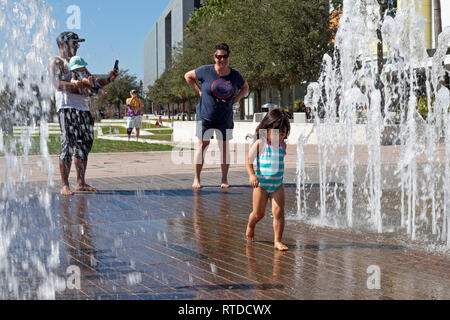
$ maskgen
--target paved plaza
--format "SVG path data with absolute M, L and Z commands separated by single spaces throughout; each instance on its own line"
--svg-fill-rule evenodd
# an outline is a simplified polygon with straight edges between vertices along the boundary
M 50 211 L 48 220 L 43 218 L 46 214 L 34 205 L 29 205 L 21 214 L 28 221 L 26 231 L 32 246 L 42 238 L 58 243 L 59 263 L 55 271 L 59 276 L 65 276 L 68 267 L 78 266 L 81 276 L 80 288 L 60 290 L 56 294 L 55 299 L 194 299 L 262 299 L 266 300 L 319 299 L 450 299 L 450 257 L 446 254 L 429 253 L 391 238 L 379 236 L 375 233 L 361 233 L 311 226 L 294 217 L 297 210 L 296 191 L 295 146 L 289 146 L 285 184 L 287 221 L 283 241 L 290 248 L 286 253 L 273 250 L 273 231 L 269 205 L 265 217 L 256 227 L 256 243 L 247 244 L 244 233 L 251 208 L 252 189 L 248 186 L 248 177 L 241 164 L 232 166 L 229 178 L 232 187 L 228 190 L 219 189 L 220 175 L 219 166 L 206 166 L 202 178 L 203 190 L 193 191 L 191 165 L 172 165 L 168 152 L 131 154 L 91 155 L 88 170 L 88 182 L 101 190 L 98 194 L 80 193 L 67 197 L 58 196 L 59 185 L 56 171 L 54 175 L 55 184 L 51 188 Z M 30 186 L 44 185 L 42 174 L 35 168 L 37 160 L 29 162 L 34 171 Z M 38 298 L 37 287 L 25 274 L 18 281 L 30 283 L 27 298 Z M 45 262 L 52 250 L 38 250 L 38 254 Z M 372 282 L 374 266 L 379 270 L 380 283 Z M 51 159 L 55 165 L 57 158 Z

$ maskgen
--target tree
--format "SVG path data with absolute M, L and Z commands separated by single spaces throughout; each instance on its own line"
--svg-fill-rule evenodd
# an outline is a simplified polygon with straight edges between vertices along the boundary
M 272 62 L 267 71 L 274 87 L 278 88 L 280 99 L 282 98 L 282 91 L 284 87 L 288 87 L 305 81 L 310 82 L 318 76 L 322 62 L 323 55 L 331 50 L 331 33 L 329 27 L 329 0 L 301 1 L 288 0 L 281 2 L 277 2 L 266 0 L 269 3 L 272 15 L 271 24 L 271 44 L 269 56 L 272 57 Z M 294 106 L 293 98 L 289 103 L 289 109 L 292 113 Z M 283 17 L 283 19 L 276 18 Z
M 223 17 L 223 29 L 222 34 L 229 35 L 227 41 L 231 48 L 232 52 L 232 66 L 241 72 L 244 76 L 250 87 L 250 91 L 255 93 L 255 112 L 261 112 L 261 90 L 270 86 L 270 80 L 263 74 L 270 62 L 268 47 L 267 43 L 269 39 L 270 27 L 266 20 L 267 16 L 267 3 L 260 1 L 243 0 L 237 5 L 233 6 L 233 9 L 226 12 Z M 241 118 L 245 115 L 243 103 L 240 107 Z
M 441 9 L 440 0 L 433 0 L 434 14 L 434 26 L 435 44 L 435 48 L 439 47 L 438 46 L 438 37 L 441 32 L 442 32 L 442 28 Z
M 343 6 L 343 0 L 330 0 L 330 4 L 333 11 L 334 10 L 341 11 Z
M 247 80 L 251 91 L 255 92 L 256 107 L 255 111 L 259 111 L 261 103 L 261 89 L 273 87 L 278 88 L 281 106 L 283 105 L 282 94 L 283 89 L 305 81 L 309 81 L 318 75 L 323 54 L 331 49 L 328 22 L 329 5 L 328 0 L 301 1 L 289 0 L 282 1 L 268 0 L 235 0 L 228 2 L 228 6 L 217 20 L 218 22 L 217 30 L 231 47 L 232 53 L 232 66 L 239 70 Z M 294 101 L 289 101 L 291 111 L 293 111 Z
M 0 129 L 9 136 L 13 136 L 13 117 L 14 115 L 13 108 L 15 101 L 15 94 L 9 88 L 7 84 L 6 87 L 1 91 L 0 96 Z
M 377 0 L 379 6 L 379 10 L 380 20 L 379 20 L 376 32 L 377 38 L 377 65 L 378 71 L 376 77 L 376 87 L 380 90 L 381 98 L 381 113 L 384 118 L 385 93 L 383 89 L 384 85 L 381 80 L 381 76 L 383 71 L 384 65 L 384 61 L 383 42 L 382 31 L 381 31 L 385 15 L 391 15 L 395 14 L 396 8 L 396 1 L 388 0 Z
M 182 59 L 178 57 L 177 61 L 185 64 L 187 70 L 191 70 L 201 65 L 213 63 L 213 46 L 218 42 L 226 42 L 222 33 L 225 22 L 224 15 L 230 11 L 234 0 L 205 0 L 202 6 L 193 13 L 187 23 L 185 30 L 185 38 L 183 44 L 179 44 L 177 52 L 178 54 L 186 55 L 190 59 Z
M 118 118 L 120 118 L 120 107 L 122 103 L 125 103 L 126 99 L 129 98 L 131 89 L 139 89 L 139 84 L 135 75 L 130 75 L 127 70 L 120 70 L 120 74 L 115 81 L 105 87 L 105 89 L 108 94 L 106 98 L 105 97 L 101 103 L 102 104 L 116 105 Z
M 213 26 L 217 18 L 221 16 L 223 11 L 229 0 L 210 0 L 204 2 L 204 5 L 197 10 L 195 10 L 186 26 L 184 43 L 180 43 L 172 49 L 172 58 L 165 71 L 155 83 L 147 88 L 147 99 L 154 103 L 159 103 L 168 104 L 172 103 L 183 104 L 188 104 L 188 116 L 190 120 L 193 102 L 198 99 L 198 93 L 187 85 L 184 79 L 184 74 L 188 71 L 196 68 L 201 65 L 213 63 L 213 45 L 219 41 L 220 37 L 217 31 Z
M 42 116 L 48 117 L 48 114 L 43 114 L 42 105 L 42 99 L 38 85 L 31 85 L 29 89 L 30 95 L 25 94 L 26 98 L 23 98 L 24 94 L 23 92 L 26 88 L 23 79 L 18 79 L 16 87 L 10 87 L 7 83 L 0 91 L 0 129 L 8 135 L 13 136 L 13 125 L 35 125 L 39 123 Z
M 331 32 L 329 26 L 329 0 L 205 0 L 203 6 L 194 12 L 186 25 L 184 42 L 173 49 L 174 54 L 167 70 L 147 91 L 149 99 L 155 102 L 178 103 L 191 102 L 199 98 L 197 93 L 186 84 L 183 77 L 186 72 L 201 65 L 214 63 L 213 56 L 213 45 L 219 42 L 229 43 L 231 50 L 231 67 L 239 71 L 247 81 L 251 90 L 256 95 L 256 112 L 261 104 L 261 90 L 268 88 L 278 88 L 279 93 L 286 87 L 315 79 L 319 72 L 323 55 L 331 49 Z M 338 9 L 343 0 L 333 0 Z M 294 106 L 293 98 L 289 101 L 291 112 Z
M 330 14 L 330 26 L 331 38 L 331 42 L 334 46 L 336 33 L 337 31 L 339 26 L 339 22 L 343 12 L 341 7 L 341 9 L 334 9 Z

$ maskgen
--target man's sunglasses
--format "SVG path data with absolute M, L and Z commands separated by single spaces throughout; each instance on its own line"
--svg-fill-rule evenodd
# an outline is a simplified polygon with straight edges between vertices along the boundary
M 225 55 L 215 55 L 215 57 L 219 60 L 224 59 L 228 59 L 229 57 L 229 55 L 227 54 Z

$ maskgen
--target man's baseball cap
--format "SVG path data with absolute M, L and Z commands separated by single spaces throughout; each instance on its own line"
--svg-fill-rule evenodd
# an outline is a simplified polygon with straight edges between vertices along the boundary
M 136 89 L 132 89 L 130 92 L 130 94 L 133 93 L 137 93 L 137 90 Z
M 70 41 L 79 42 L 83 42 L 86 40 L 84 39 L 80 39 L 78 35 L 76 33 L 72 32 L 62 32 L 56 39 L 58 45 L 59 47 L 61 43 L 67 43 Z

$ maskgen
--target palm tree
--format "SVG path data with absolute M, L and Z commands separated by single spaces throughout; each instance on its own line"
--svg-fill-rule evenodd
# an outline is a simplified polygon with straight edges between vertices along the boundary
M 439 35 L 442 31 L 441 9 L 440 0 L 433 0 L 434 14 L 434 25 L 435 45 L 436 49 L 438 46 L 438 37 Z
M 384 118 L 384 111 L 385 97 L 383 88 L 384 86 L 381 80 L 381 76 L 384 65 L 383 46 L 383 39 L 381 29 L 382 24 L 386 7 L 386 0 L 377 0 L 379 5 L 380 15 L 380 20 L 376 31 L 377 39 L 377 61 L 378 71 L 376 75 L 376 87 L 380 90 L 381 96 L 381 113 Z
M 377 39 L 377 63 L 378 71 L 376 77 L 376 87 L 380 90 L 381 96 L 381 114 L 384 116 L 385 94 L 383 88 L 384 86 L 382 80 L 381 82 L 381 77 L 384 65 L 383 40 L 381 28 L 386 15 L 391 15 L 395 14 L 396 9 L 397 5 L 397 0 L 377 0 L 379 6 L 380 20 L 376 31 Z

